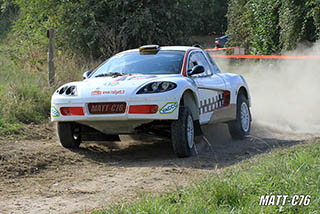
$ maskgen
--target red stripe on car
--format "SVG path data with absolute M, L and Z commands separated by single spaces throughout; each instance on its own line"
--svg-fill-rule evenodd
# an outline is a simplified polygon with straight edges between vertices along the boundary
M 187 50 L 185 56 L 184 57 L 184 61 L 182 71 L 182 76 L 183 74 L 186 78 L 187 76 L 186 68 L 187 62 L 187 61 L 189 53 L 191 50 Z

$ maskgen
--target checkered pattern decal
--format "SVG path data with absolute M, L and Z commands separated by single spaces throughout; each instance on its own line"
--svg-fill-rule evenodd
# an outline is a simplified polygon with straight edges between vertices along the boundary
M 223 107 L 223 93 L 220 94 L 214 97 L 208 99 L 202 100 L 200 102 L 200 106 L 199 111 L 200 109 L 200 114 L 202 114 L 212 112 L 219 108 Z

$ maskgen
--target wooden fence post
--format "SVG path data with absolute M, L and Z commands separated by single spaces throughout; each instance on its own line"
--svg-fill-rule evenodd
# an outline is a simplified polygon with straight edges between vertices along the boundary
M 47 36 L 49 39 L 48 59 L 48 81 L 49 87 L 53 87 L 55 83 L 55 70 L 54 66 L 55 48 L 54 40 L 55 34 L 54 29 L 50 29 L 48 30 L 47 31 Z

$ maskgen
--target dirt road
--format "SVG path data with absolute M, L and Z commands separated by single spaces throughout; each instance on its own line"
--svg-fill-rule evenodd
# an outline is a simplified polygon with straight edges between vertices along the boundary
M 270 152 L 273 148 L 291 146 L 302 142 L 307 136 L 294 136 L 281 133 L 255 125 L 253 127 L 253 134 L 244 141 L 232 141 L 225 125 L 219 125 L 206 128 L 207 141 L 199 137 L 197 147 L 198 155 L 192 158 L 182 159 L 176 158 L 172 151 L 169 141 L 164 140 L 144 141 L 136 141 L 126 136 L 122 137 L 123 142 L 117 143 L 84 143 L 79 151 L 68 150 L 61 147 L 51 130 L 51 124 L 46 133 L 41 134 L 38 140 L 0 140 L 0 213 L 53 213 L 89 213 L 92 209 L 105 207 L 116 202 L 135 200 L 145 193 L 156 194 L 169 191 L 189 184 L 202 178 L 212 172 L 221 168 L 235 164 L 242 160 L 261 153 Z

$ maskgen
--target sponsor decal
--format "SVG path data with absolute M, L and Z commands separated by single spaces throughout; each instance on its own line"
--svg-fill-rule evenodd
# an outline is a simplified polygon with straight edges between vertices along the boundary
M 55 106 L 51 106 L 51 111 L 50 109 L 51 115 L 52 118 L 56 118 L 60 117 L 60 113 L 59 112 Z
M 169 102 L 165 104 L 159 111 L 160 114 L 172 114 L 178 107 L 178 103 L 176 102 Z
M 91 95 L 101 95 L 102 94 L 102 90 L 101 92 L 100 88 L 95 88 L 97 89 L 93 91 L 92 90 Z
M 117 77 L 114 81 L 122 81 L 126 80 L 128 76 L 119 76 L 121 77 Z
M 112 90 L 110 91 L 103 91 L 102 94 L 109 94 L 116 95 L 125 94 L 125 90 Z
M 104 86 L 111 87 L 112 87 L 116 86 L 120 84 L 118 81 L 113 81 L 115 82 L 108 82 L 104 84 Z
M 108 87 L 112 87 L 116 86 L 120 84 L 119 82 L 121 81 L 125 81 L 126 80 L 128 76 L 119 76 L 121 77 L 117 77 L 113 82 L 108 82 L 104 84 L 104 85 Z

